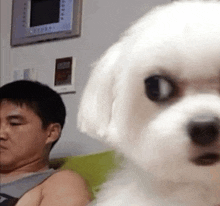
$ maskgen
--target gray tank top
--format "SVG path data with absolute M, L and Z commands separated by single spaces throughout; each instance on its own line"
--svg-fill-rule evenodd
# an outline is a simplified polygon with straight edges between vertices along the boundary
M 49 170 L 41 172 L 37 172 L 27 176 L 11 182 L 7 183 L 0 184 L 0 206 L 12 206 L 16 204 L 19 199 L 20 198 L 28 191 L 32 189 L 41 183 L 47 178 L 52 175 L 56 171 L 53 169 L 49 169 Z

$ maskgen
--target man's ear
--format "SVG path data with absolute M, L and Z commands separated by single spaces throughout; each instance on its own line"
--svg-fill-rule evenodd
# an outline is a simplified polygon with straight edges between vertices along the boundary
M 49 144 L 47 143 L 52 143 L 56 141 L 58 138 L 59 140 L 59 138 L 61 134 L 61 125 L 58 123 L 51 123 L 47 128 L 47 138 L 46 143 Z

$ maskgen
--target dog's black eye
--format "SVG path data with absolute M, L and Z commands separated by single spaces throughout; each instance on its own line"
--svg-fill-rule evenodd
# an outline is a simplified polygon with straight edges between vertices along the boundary
M 145 80 L 145 91 L 147 96 L 150 100 L 159 102 L 168 100 L 169 99 L 174 95 L 175 87 L 174 82 L 170 79 L 167 77 L 159 75 L 153 75 L 146 79 Z

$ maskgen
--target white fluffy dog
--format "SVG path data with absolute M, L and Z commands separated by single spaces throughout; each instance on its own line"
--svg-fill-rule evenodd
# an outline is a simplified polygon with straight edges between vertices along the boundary
M 125 159 L 120 171 L 116 172 L 109 181 L 105 183 L 96 201 L 96 205 L 101 206 L 220 206 L 220 200 L 220 53 L 220 3 L 216 1 L 181 1 L 158 7 L 135 23 L 116 44 L 111 47 L 97 63 L 84 92 L 79 110 L 78 121 L 81 131 L 110 143 L 116 150 L 124 155 Z

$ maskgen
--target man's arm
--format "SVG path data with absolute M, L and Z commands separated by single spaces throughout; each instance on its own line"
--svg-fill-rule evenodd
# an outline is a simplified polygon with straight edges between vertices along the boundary
M 58 206 L 62 205 L 69 206 L 84 206 L 88 204 L 90 200 L 90 193 L 88 192 L 86 184 L 84 180 L 81 176 L 77 174 L 72 172 L 72 171 L 65 170 L 56 173 L 46 180 L 43 187 L 42 192 L 42 199 L 39 205 L 40 206 Z

